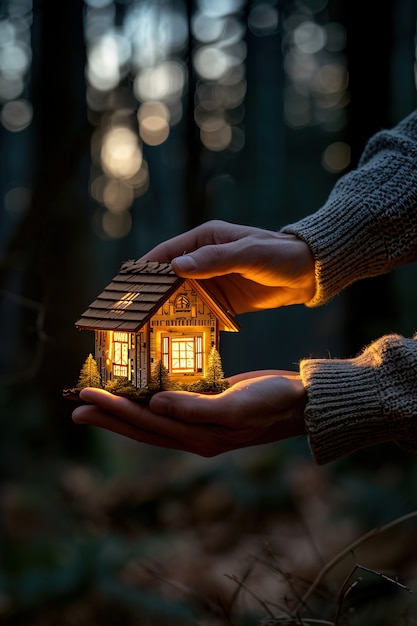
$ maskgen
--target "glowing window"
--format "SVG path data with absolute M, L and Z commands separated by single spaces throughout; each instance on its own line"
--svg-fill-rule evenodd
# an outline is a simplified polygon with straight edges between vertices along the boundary
M 173 372 L 194 372 L 195 368 L 195 345 L 194 338 L 184 338 L 182 337 L 178 339 L 172 339 L 171 346 L 171 364 Z

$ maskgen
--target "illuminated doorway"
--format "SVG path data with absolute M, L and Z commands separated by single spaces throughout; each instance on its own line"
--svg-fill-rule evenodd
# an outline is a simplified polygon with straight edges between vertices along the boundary
M 113 375 L 116 377 L 128 377 L 129 369 L 129 334 L 124 332 L 117 332 L 115 331 L 113 335 Z

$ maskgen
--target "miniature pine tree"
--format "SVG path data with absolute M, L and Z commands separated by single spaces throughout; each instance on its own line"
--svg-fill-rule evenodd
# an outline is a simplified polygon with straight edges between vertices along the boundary
M 77 386 L 78 389 L 82 389 L 86 387 L 93 387 L 100 388 L 102 387 L 100 374 L 97 363 L 93 357 L 91 352 L 82 366 Z
M 161 360 L 159 360 L 154 364 L 151 375 L 150 380 L 149 387 L 150 389 L 159 391 L 166 390 L 170 388 L 170 379 L 169 375 L 168 370 L 165 366 Z
M 224 382 L 225 382 L 221 359 L 220 355 L 217 349 L 213 345 L 209 354 L 208 361 L 208 365 L 207 369 L 206 380 L 210 387 L 214 390 L 220 389 L 224 388 Z

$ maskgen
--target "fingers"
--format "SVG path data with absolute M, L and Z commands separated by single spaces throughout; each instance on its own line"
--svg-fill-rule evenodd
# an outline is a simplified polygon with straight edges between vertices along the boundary
M 215 277 L 238 272 L 237 261 L 235 254 L 235 246 L 231 243 L 226 244 L 221 244 L 202 247 L 192 253 L 180 256 L 172 260 L 172 267 L 177 274 L 184 277 L 192 277 L 202 279 Z
M 94 406 L 83 406 L 75 410 L 73 416 L 75 422 L 81 424 L 88 424 L 92 426 L 98 427 L 139 442 L 160 447 L 192 452 L 189 443 L 180 440 L 176 437 L 164 435 L 160 432 L 154 432 L 147 430 L 141 429 L 137 424 L 123 421 L 118 417 L 101 410 Z
M 172 238 L 158 245 L 141 258 L 140 260 L 146 261 L 171 262 L 174 258 L 193 251 L 200 247 L 204 246 L 236 239 L 236 232 L 240 227 L 234 224 L 230 224 L 219 220 L 212 220 L 186 232 Z
M 87 424 L 102 428 L 137 441 L 151 445 L 203 454 L 194 441 L 205 441 L 205 437 L 194 428 L 165 416 L 152 413 L 148 407 L 140 405 L 125 398 L 119 397 L 99 389 L 92 389 L 86 388 L 80 394 L 81 399 L 92 404 L 81 406 L 74 410 L 72 416 L 73 421 L 78 424 Z
M 266 370 L 259 370 L 246 372 L 231 376 L 228 377 L 229 384 L 232 386 L 239 382 L 247 380 L 247 381 L 262 377 L 269 376 L 278 376 L 288 378 L 294 378 L 299 379 L 299 373 L 294 371 L 282 370 L 277 370 L 270 369 Z

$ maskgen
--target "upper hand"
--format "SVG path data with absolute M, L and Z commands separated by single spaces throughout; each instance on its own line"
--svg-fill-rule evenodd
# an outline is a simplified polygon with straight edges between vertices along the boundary
M 306 393 L 297 373 L 269 370 L 243 374 L 229 378 L 230 388 L 217 395 L 207 395 L 178 391 L 168 391 L 154 394 L 148 407 L 102 390 L 89 388 L 82 391 L 80 395 L 81 399 L 92 404 L 78 407 L 73 413 L 73 420 L 77 423 L 86 423 L 110 430 L 135 440 L 153 445 L 186 451 L 209 457 L 234 449 L 263 444 L 304 434 L 304 409 L 306 401 Z
M 178 275 L 186 278 L 207 279 L 209 289 L 230 312 L 234 314 L 300 303 L 305 303 L 312 299 L 315 291 L 315 278 L 314 261 L 308 245 L 296 236 L 247 226 L 238 225 L 216 220 L 204 224 L 158 245 L 140 260 L 145 260 L 171 263 L 174 270 Z

